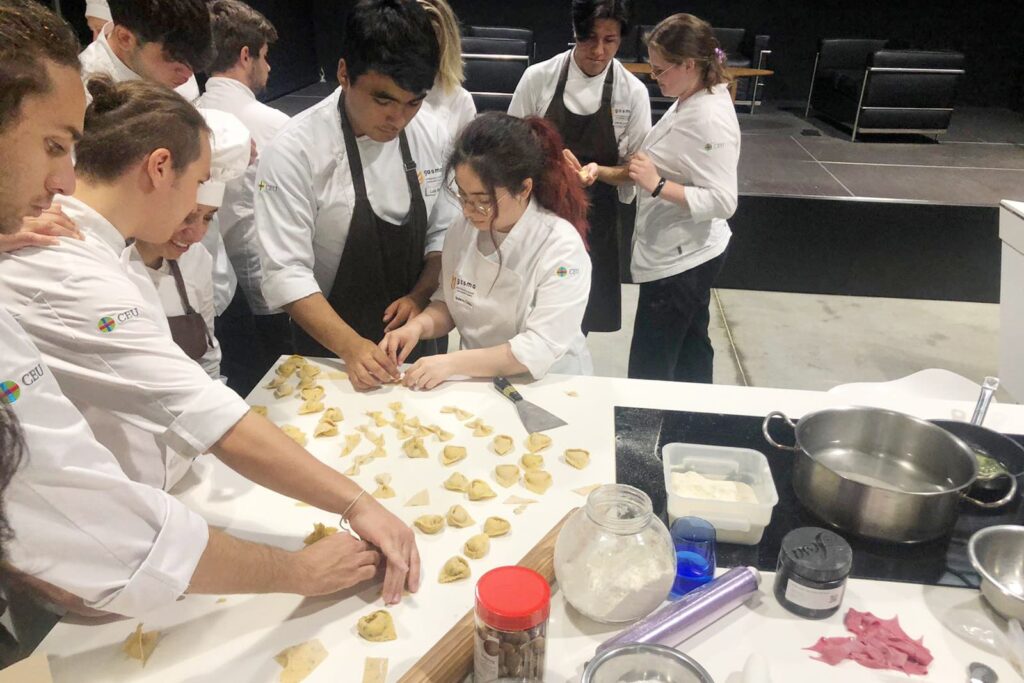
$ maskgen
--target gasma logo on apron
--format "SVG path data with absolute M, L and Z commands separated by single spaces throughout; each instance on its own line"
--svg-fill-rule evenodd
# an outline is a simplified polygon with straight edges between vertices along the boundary
M 458 274 L 453 274 L 450 283 L 454 300 L 459 303 L 472 307 L 474 298 L 476 294 L 477 284 L 461 278 Z

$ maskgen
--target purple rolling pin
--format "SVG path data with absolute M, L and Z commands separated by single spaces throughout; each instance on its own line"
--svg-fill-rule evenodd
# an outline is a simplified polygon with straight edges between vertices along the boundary
M 687 594 L 680 599 L 661 608 L 598 646 L 597 653 L 616 646 L 638 643 L 645 644 L 658 644 L 674 647 L 724 616 L 744 602 L 757 591 L 761 580 L 760 573 L 754 567 L 736 567 L 705 585 Z

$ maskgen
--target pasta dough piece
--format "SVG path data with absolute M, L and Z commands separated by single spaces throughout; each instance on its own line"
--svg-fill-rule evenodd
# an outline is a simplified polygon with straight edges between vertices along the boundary
M 299 366 L 299 373 L 302 378 L 315 378 L 322 372 L 319 366 L 310 364 L 309 363 Z
M 404 442 L 403 446 L 403 450 L 409 458 L 427 458 L 429 455 L 426 450 L 420 437 L 413 437 Z
M 471 573 L 467 559 L 460 556 L 455 556 L 448 560 L 443 567 L 438 578 L 440 583 L 449 583 L 470 578 Z
M 282 362 L 282 366 L 289 366 L 295 369 L 308 365 L 308 360 L 304 356 L 297 354 L 292 354 Z
M 466 458 L 467 454 L 466 448 L 461 446 L 449 445 L 444 448 L 442 454 L 442 465 L 449 466 Z
M 466 510 L 460 505 L 453 505 L 448 511 L 446 518 L 447 524 L 455 528 L 464 528 L 470 526 L 475 522 Z
M 315 388 L 319 387 L 316 378 L 312 377 L 300 377 L 298 385 L 299 389 Z
M 430 501 L 429 492 L 426 488 L 416 494 L 408 500 L 405 504 L 406 507 L 417 506 L 423 506 L 428 505 Z
M 357 631 L 360 636 L 366 640 L 373 642 L 383 642 L 395 640 L 397 637 L 393 620 L 389 612 L 385 610 L 378 610 L 360 618 L 357 625 Z
M 384 437 L 374 432 L 368 426 L 364 425 L 356 429 L 363 434 L 370 442 L 378 446 L 383 447 L 384 441 Z
M 505 504 L 520 505 L 527 505 L 537 503 L 538 501 L 534 499 L 526 498 L 518 496 L 512 495 L 507 498 L 503 503 Z
M 575 468 L 582 470 L 589 464 L 590 456 L 589 452 L 587 450 L 579 449 L 567 449 L 564 454 L 566 463 Z
M 275 398 L 279 399 L 284 398 L 291 395 L 294 391 L 294 387 L 289 384 L 283 384 L 275 389 L 274 394 Z
M 282 375 L 278 375 L 263 387 L 269 389 L 276 389 L 284 385 L 287 381 L 288 377 Z
M 514 444 L 512 437 L 505 435 L 496 435 L 492 442 L 492 447 L 495 453 L 499 455 L 505 455 L 513 450 Z
M 326 393 L 322 386 L 318 385 L 307 387 L 300 390 L 300 394 L 301 398 L 307 401 L 318 401 L 324 397 Z
M 482 424 L 476 427 L 473 432 L 473 436 L 478 437 L 485 437 L 491 435 L 493 432 L 493 427 L 488 425 Z
M 590 493 L 602 486 L 602 484 L 595 484 L 575 489 L 573 489 L 573 492 L 584 497 L 588 497 Z
M 300 415 L 318 413 L 324 411 L 324 404 L 318 401 L 306 400 L 300 407 L 298 413 Z
M 329 421 L 321 420 L 317 425 L 314 431 L 314 438 L 334 436 L 338 435 L 338 429 L 336 425 Z
M 282 432 L 286 434 L 290 438 L 301 446 L 305 446 L 307 442 L 306 434 L 300 429 L 292 425 L 286 425 L 281 426 Z
M 552 484 L 552 477 L 547 471 L 539 470 L 529 470 L 524 475 L 524 485 L 527 489 L 539 494 L 543 494 L 549 489 Z
M 403 406 L 402 402 L 398 401 L 387 404 L 389 408 L 394 412 L 398 412 L 402 410 Z
M 367 456 L 370 459 L 384 458 L 387 454 L 385 450 L 380 446 L 375 446 L 374 450 L 370 452 Z
M 343 457 L 351 454 L 360 443 L 363 437 L 357 433 L 352 434 L 345 435 L 345 445 L 342 451 L 341 456 Z
M 550 437 L 541 433 L 531 433 L 526 440 L 526 448 L 531 453 L 538 453 L 546 449 L 551 445 L 552 441 Z
M 544 465 L 544 459 L 542 455 L 533 453 L 528 453 L 521 458 L 520 463 L 524 470 L 531 470 L 542 469 Z
M 389 420 L 384 416 L 382 412 L 378 411 L 370 411 L 365 413 L 365 414 L 373 420 L 374 424 L 378 427 L 383 427 L 389 425 Z
M 469 487 L 469 480 L 463 474 L 456 472 L 446 479 L 443 485 L 448 490 L 460 492 L 467 492 Z
M 419 436 L 422 437 L 421 430 L 407 425 L 398 426 L 397 428 L 396 434 L 399 439 L 408 439 Z
M 517 483 L 519 479 L 519 468 L 513 464 L 508 464 L 504 465 L 498 465 L 495 469 L 495 474 L 498 484 L 507 488 Z
M 394 412 L 394 418 L 392 422 L 392 426 L 398 428 L 406 425 L 406 417 L 405 413 L 399 410 L 399 411 Z
M 467 558 L 472 559 L 481 559 L 488 554 L 490 546 L 490 537 L 486 533 L 476 535 L 467 540 L 464 546 L 463 551 Z
M 328 654 L 321 641 L 316 639 L 290 647 L 280 652 L 274 659 L 283 669 L 280 674 L 279 683 L 300 683 L 310 675 L 326 658 Z
M 140 622 L 136 628 L 124 641 L 122 647 L 122 651 L 130 658 L 139 660 L 144 666 L 152 654 L 160 637 L 160 631 L 143 632 L 143 626 Z
M 577 392 L 573 390 L 569 390 L 571 391 L 566 391 L 565 394 L 570 397 L 574 397 L 574 398 L 579 396 L 578 392 Z
M 338 528 L 330 526 L 326 526 L 319 522 L 314 524 L 314 530 L 303 539 L 304 546 L 308 546 L 314 543 L 338 532 Z
M 341 409 L 336 407 L 331 407 L 326 410 L 321 418 L 322 421 L 329 421 L 333 423 L 337 423 L 345 420 Z
M 418 417 L 414 417 L 405 421 L 405 425 L 419 429 L 422 425 L 421 426 L 421 421 Z
M 281 364 L 275 371 L 279 377 L 287 379 L 291 377 L 296 371 L 298 367 L 285 364 Z
M 360 463 L 354 461 L 353 465 L 343 472 L 344 475 L 349 477 L 356 476 L 360 475 Z
M 256 405 L 251 408 L 252 412 L 260 415 L 266 417 L 268 413 L 268 407 L 261 405 Z
M 356 456 L 355 463 L 360 466 L 367 464 L 371 462 L 375 459 L 375 454 L 371 453 Z
M 471 413 L 454 406 L 444 406 L 440 412 L 444 414 L 454 414 L 459 421 L 464 421 L 472 417 Z
M 380 499 L 386 499 L 395 497 L 396 493 L 390 486 L 391 479 L 391 475 L 384 473 L 376 475 L 375 480 L 378 484 L 378 489 L 372 493 L 373 497 Z
M 428 427 L 421 426 L 416 429 L 416 436 L 423 438 L 427 438 L 436 435 L 436 432 Z
M 469 429 L 474 429 L 484 425 L 482 419 L 478 418 L 465 423 L 465 427 Z
M 443 528 L 445 524 L 445 519 L 439 515 L 424 515 L 417 518 L 413 523 L 421 532 L 432 535 L 440 532 Z
M 434 434 L 438 441 L 443 442 L 449 441 L 454 438 L 454 434 L 442 429 L 438 429 Z
M 364 664 L 364 669 L 362 683 L 386 683 L 389 664 L 389 660 L 385 658 L 366 657 Z
M 525 504 L 522 504 L 513 509 L 513 514 L 519 515 L 523 513 L 528 507 L 529 506 Z
M 484 534 L 490 537 L 499 537 L 508 534 L 511 528 L 510 523 L 505 519 L 498 517 L 490 517 L 485 520 L 483 527 Z
M 488 499 L 496 497 L 496 494 L 486 481 L 478 479 L 471 481 L 467 492 L 470 501 L 476 501 Z

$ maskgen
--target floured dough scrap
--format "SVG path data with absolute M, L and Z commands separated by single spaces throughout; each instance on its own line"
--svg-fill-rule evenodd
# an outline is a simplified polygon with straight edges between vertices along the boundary
M 467 511 L 460 505 L 453 505 L 448 511 L 446 517 L 447 524 L 455 528 L 464 528 L 470 526 L 475 523 Z
M 495 453 L 499 455 L 505 455 L 512 451 L 514 447 L 514 443 L 512 437 L 505 435 L 498 435 L 494 437 L 491 445 Z
M 423 506 L 428 505 L 430 501 L 429 492 L 426 488 L 416 494 L 408 500 L 405 504 L 406 507 L 417 506 Z
M 322 386 L 318 385 L 307 387 L 300 390 L 300 397 L 307 401 L 318 401 L 324 397 L 326 393 Z
M 260 415 L 266 417 L 268 413 L 268 407 L 261 405 L 256 405 L 251 407 L 252 412 Z
M 321 420 L 314 429 L 314 437 L 317 438 L 334 436 L 338 435 L 338 429 L 336 425 L 329 421 Z
M 362 440 L 362 436 L 357 433 L 352 434 L 345 435 L 345 445 L 341 454 L 342 457 L 346 456 L 352 453 L 358 446 Z
M 403 446 L 403 450 L 409 458 L 427 458 L 429 455 L 424 446 L 422 438 L 418 437 L 413 437 L 404 442 Z
M 284 385 L 287 381 L 288 377 L 282 375 L 278 375 L 265 385 L 264 384 L 264 388 L 273 390 L 278 388 Z
M 579 495 L 584 497 L 588 497 L 590 493 L 602 486 L 602 484 L 595 484 L 575 489 L 572 490 Z
M 321 418 L 322 421 L 329 421 L 333 423 L 337 423 L 344 420 L 343 412 L 338 407 L 331 407 L 326 410 Z
M 470 578 L 471 573 L 467 559 L 460 556 L 455 556 L 448 560 L 443 567 L 438 578 L 440 583 L 449 583 Z
M 442 485 L 448 490 L 466 493 L 468 490 L 470 481 L 462 474 L 457 472 L 449 476 Z
M 319 522 L 314 524 L 314 528 L 312 532 L 303 539 L 304 546 L 308 546 L 326 537 L 338 533 L 338 527 L 327 526 Z
M 389 664 L 388 658 L 380 658 L 366 657 L 364 665 L 364 669 L 362 683 L 386 683 Z
M 547 471 L 541 470 L 530 470 L 524 473 L 523 484 L 527 489 L 539 494 L 543 494 L 549 489 L 552 484 L 552 477 Z
M 439 515 L 424 515 L 417 518 L 413 523 L 421 532 L 432 535 L 440 532 L 443 528 L 445 524 L 445 519 Z
M 473 432 L 473 436 L 478 437 L 484 437 L 489 436 L 494 432 L 493 427 L 485 424 L 481 424 L 476 427 Z
M 467 454 L 467 448 L 460 446 L 450 445 L 444 447 L 442 454 L 442 465 L 449 466 L 466 458 Z
M 517 507 L 513 509 L 513 514 L 519 515 L 526 511 L 528 507 L 528 505 L 524 504 L 522 504 L 517 506 Z
M 551 437 L 541 433 L 531 433 L 526 440 L 526 448 L 531 453 L 538 453 L 548 448 L 552 442 Z
M 542 469 L 544 465 L 544 458 L 542 455 L 533 453 L 528 453 L 521 458 L 520 463 L 523 469 L 528 471 L 531 470 Z
M 401 401 L 397 401 L 388 404 L 388 408 L 394 412 L 398 412 L 403 410 L 403 405 Z
M 485 520 L 483 527 L 484 534 L 490 537 L 499 537 L 508 534 L 511 528 L 510 523 L 505 519 L 498 517 L 490 517 Z
M 279 683 L 299 683 L 307 678 L 326 658 L 328 654 L 321 641 L 316 639 L 290 647 L 280 652 L 274 659 L 283 669 L 280 674 Z
M 590 458 L 590 454 L 587 450 L 579 449 L 567 449 L 564 454 L 565 462 L 574 468 L 582 470 L 589 464 Z
M 286 434 L 290 438 L 301 446 L 305 446 L 307 442 L 307 438 L 305 433 L 302 430 L 295 426 L 286 424 L 281 427 L 282 432 Z
M 360 636 L 366 640 L 373 642 L 382 642 L 395 640 L 397 637 L 395 627 L 390 613 L 385 610 L 378 610 L 360 618 L 357 625 L 357 631 Z
M 339 380 L 343 381 L 348 379 L 348 373 L 343 371 L 330 371 L 326 373 L 327 378 L 333 380 Z
M 478 479 L 471 481 L 467 492 L 470 501 L 476 501 L 488 499 L 496 497 L 496 494 L 486 481 Z
M 294 391 L 294 387 L 291 385 L 286 383 L 281 385 L 275 389 L 274 394 L 275 398 L 279 399 L 284 398 L 291 395 Z
M 507 497 L 507 499 L 502 503 L 506 504 L 519 505 L 527 505 L 536 503 L 540 501 L 534 499 L 526 498 L 514 495 Z
M 467 558 L 472 559 L 481 559 L 487 555 L 490 547 L 490 537 L 486 533 L 476 535 L 467 540 L 464 546 L 463 551 Z
M 504 465 L 498 465 L 495 469 L 495 476 L 499 485 L 507 488 L 517 483 L 519 479 L 519 468 L 513 464 L 508 464 Z
M 571 391 L 566 391 L 565 394 L 570 397 L 574 397 L 574 398 L 579 396 L 578 392 L 577 392 L 573 390 L 569 390 Z
M 393 498 L 396 494 L 393 488 L 390 488 L 391 474 L 382 473 L 375 476 L 375 480 L 378 484 L 378 489 L 371 494 L 376 498 L 381 499 Z
M 325 408 L 323 402 L 312 400 L 306 400 L 300 407 L 298 411 L 299 415 L 310 414 L 322 412 Z
M 160 631 L 143 632 L 143 626 L 140 622 L 136 628 L 124 641 L 122 647 L 122 651 L 130 658 L 139 660 L 144 666 L 152 654 L 160 637 Z

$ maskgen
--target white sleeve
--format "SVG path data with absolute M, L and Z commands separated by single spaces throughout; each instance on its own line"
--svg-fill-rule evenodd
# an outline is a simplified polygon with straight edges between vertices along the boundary
M 532 85 L 533 81 L 531 67 L 526 70 L 515 90 L 507 112 L 509 115 L 521 118 L 536 114 L 536 105 L 535 101 L 536 94 Z
M 437 194 L 434 199 L 433 205 L 428 215 L 428 225 L 425 242 L 424 255 L 434 252 L 441 252 L 445 241 L 445 235 L 448 229 L 461 212 L 453 200 L 448 195 L 444 187 L 444 178 L 440 178 L 438 185 Z M 447 131 L 445 130 L 445 139 L 440 158 L 442 167 L 451 149 L 451 140 L 447 138 Z
M 265 150 L 259 162 L 254 200 L 256 228 L 263 276 L 262 290 L 268 306 L 274 310 L 321 291 L 314 276 L 314 262 L 313 236 L 317 211 L 312 172 L 307 158 L 301 149 L 289 148 L 289 138 L 279 136 Z
M 457 135 L 477 116 L 477 110 L 472 95 L 463 89 L 462 89 L 459 103 L 457 108 L 456 115 L 455 129 Z
M 48 355 L 66 393 L 155 434 L 164 444 L 186 457 L 195 457 L 210 450 L 250 409 L 234 391 L 207 375 L 199 365 L 187 357 L 168 334 L 163 308 L 146 305 L 135 284 L 119 273 L 93 273 L 88 275 L 70 274 L 61 285 L 38 295 L 36 303 L 22 313 L 23 326 L 32 334 L 42 351 Z M 132 312 L 129 318 L 110 332 L 102 332 L 96 322 L 116 311 Z
M 714 219 L 728 219 L 735 213 L 738 199 L 737 169 L 739 157 L 739 135 L 735 125 L 721 117 L 712 115 L 705 119 L 698 125 L 685 130 L 677 129 L 673 133 L 679 141 L 678 147 L 682 152 L 688 177 L 685 183 L 686 202 L 693 222 L 704 222 Z
M 581 332 L 581 325 L 589 297 L 591 278 L 591 263 L 580 238 L 573 240 L 561 240 L 544 256 L 545 266 L 537 272 L 542 273 L 540 281 L 535 283 L 536 291 L 525 324 L 525 329 L 510 340 L 512 354 L 521 363 L 527 367 L 532 377 L 539 379 L 545 375 L 554 363 L 561 359 Z M 568 274 L 563 278 L 557 273 L 563 266 Z
M 128 480 L 110 452 L 97 443 L 81 415 L 61 393 L 54 378 L 30 343 L 4 326 L 4 338 L 0 340 L 0 366 L 21 378 L 29 365 L 36 378 L 31 385 L 21 387 L 21 396 L 12 406 L 23 431 L 28 454 L 5 493 L 5 506 L 16 537 L 6 545 L 7 556 L 14 567 L 82 598 L 90 608 L 136 617 L 172 603 L 186 591 L 208 541 L 208 527 L 204 520 L 166 492 Z M 12 368 L 11 356 L 17 356 L 23 367 Z
M 620 146 L 620 163 L 626 163 L 628 158 L 640 150 L 644 141 L 652 128 L 652 119 L 650 101 L 646 88 L 641 83 L 641 88 L 634 89 L 631 95 L 631 116 L 626 128 L 623 142 Z M 630 204 L 636 197 L 636 186 L 632 181 L 618 186 L 619 202 Z

